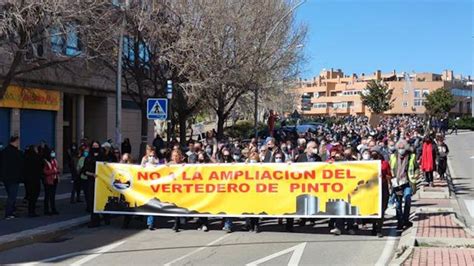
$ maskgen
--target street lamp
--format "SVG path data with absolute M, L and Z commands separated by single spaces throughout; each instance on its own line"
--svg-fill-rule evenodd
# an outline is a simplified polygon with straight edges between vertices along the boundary
M 168 115 L 167 120 L 167 131 L 168 143 L 172 142 L 171 141 L 171 134 L 172 112 L 171 103 L 172 95 L 173 85 L 171 80 L 167 80 L 167 85 L 166 90 L 168 102 L 167 107 L 168 105 L 168 109 L 167 111 Z
M 117 56 L 117 62 L 116 85 L 116 108 L 115 139 L 115 143 L 118 145 L 122 140 L 121 124 L 122 116 L 122 93 L 121 89 L 122 85 L 121 86 L 122 74 L 122 67 L 123 45 L 123 37 L 126 25 L 126 18 L 125 11 L 128 6 L 128 0 L 126 0 L 124 4 L 119 6 L 123 13 L 122 20 L 122 24 L 120 29 L 120 33 L 118 41 L 119 43 L 119 48 Z

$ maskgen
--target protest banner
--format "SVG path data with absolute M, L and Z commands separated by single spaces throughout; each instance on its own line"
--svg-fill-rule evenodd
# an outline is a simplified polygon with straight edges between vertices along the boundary
M 353 161 L 329 163 L 318 162 L 312 163 L 266 163 L 248 164 L 244 163 L 228 164 L 196 164 L 162 165 L 155 167 L 145 167 L 127 164 L 97 163 L 97 175 L 95 193 L 94 211 L 98 213 L 152 215 L 171 216 L 248 217 L 341 217 L 375 218 L 380 217 L 381 209 L 381 196 L 380 161 Z

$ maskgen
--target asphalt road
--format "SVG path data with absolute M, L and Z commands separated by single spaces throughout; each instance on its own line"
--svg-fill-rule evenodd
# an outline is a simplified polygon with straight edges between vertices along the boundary
M 461 132 L 461 130 L 458 135 L 448 135 L 446 138 L 446 142 L 450 150 L 448 157 L 451 167 L 451 174 L 457 199 L 459 204 L 462 217 L 466 225 L 474 229 L 474 132 L 470 131 Z
M 370 235 L 370 229 L 358 231 L 356 235 L 345 235 L 335 236 L 329 233 L 326 222 L 322 221 L 314 226 L 296 227 L 295 232 L 286 233 L 276 220 L 267 220 L 260 234 L 238 231 L 228 234 L 220 230 L 220 220 L 215 220 L 209 232 L 196 231 L 194 223 L 188 223 L 183 231 L 176 233 L 170 229 L 172 221 L 160 220 L 161 228 L 155 231 L 143 230 L 143 222 L 133 220 L 133 229 L 121 229 L 121 217 L 113 220 L 112 225 L 93 229 L 81 228 L 52 241 L 17 248 L 0 253 L 0 264 L 21 263 L 57 263 L 65 265 L 73 264 L 108 265 L 120 264 L 153 265 L 243 265 L 252 263 L 256 265 L 287 265 L 291 263 L 302 265 L 384 265 L 389 261 L 397 244 L 397 237 L 388 237 L 380 238 Z M 396 224 L 394 220 L 388 220 L 386 234 L 394 233 L 393 229 Z

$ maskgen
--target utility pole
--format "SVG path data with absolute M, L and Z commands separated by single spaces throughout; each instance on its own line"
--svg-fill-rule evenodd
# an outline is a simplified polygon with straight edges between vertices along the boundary
M 254 120 L 255 138 L 257 139 L 258 142 L 258 85 L 256 84 L 254 84 Z
M 121 83 L 122 79 L 122 66 L 123 44 L 123 37 L 126 25 L 126 21 L 125 10 L 128 6 L 128 1 L 129 0 L 125 1 L 125 6 L 121 6 L 122 12 L 123 12 L 122 23 L 120 30 L 120 33 L 118 41 L 119 42 L 119 46 L 117 58 L 117 62 L 116 85 L 116 109 L 115 138 L 115 142 L 118 146 L 122 141 L 122 133 L 121 129 L 122 115 L 122 89 L 121 91 L 122 85 Z

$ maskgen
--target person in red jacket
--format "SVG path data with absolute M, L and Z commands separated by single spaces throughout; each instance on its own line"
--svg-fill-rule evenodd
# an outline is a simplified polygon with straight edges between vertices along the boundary
M 57 215 L 59 214 L 56 208 L 55 201 L 56 191 L 57 185 L 59 181 L 59 177 L 60 171 L 59 173 L 58 163 L 56 159 L 56 154 L 54 150 L 51 150 L 51 152 L 45 154 L 43 173 L 44 175 L 44 185 L 45 189 L 44 206 L 44 215 Z

